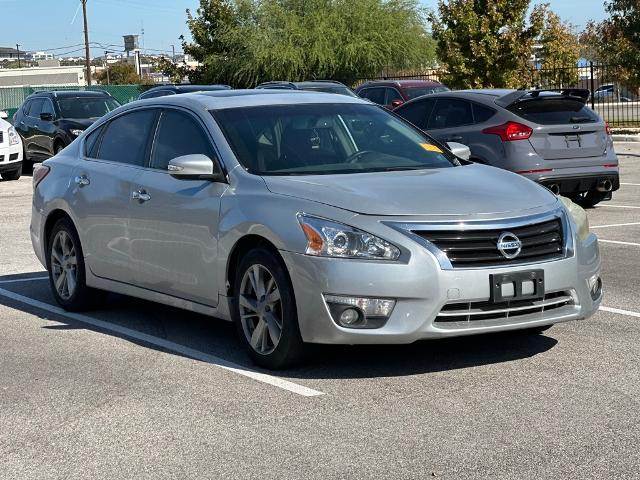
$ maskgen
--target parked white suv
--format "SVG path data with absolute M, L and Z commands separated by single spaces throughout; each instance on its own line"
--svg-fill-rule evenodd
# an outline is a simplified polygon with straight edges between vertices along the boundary
M 0 174 L 4 180 L 15 180 L 19 179 L 22 173 L 22 155 L 23 150 L 22 145 L 22 141 L 12 125 L 6 121 L 8 116 L 5 111 L 0 112 Z

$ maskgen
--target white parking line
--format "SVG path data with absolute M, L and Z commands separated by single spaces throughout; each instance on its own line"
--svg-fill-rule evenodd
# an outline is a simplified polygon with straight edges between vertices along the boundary
M 48 280 L 49 276 L 40 276 L 42 277 L 37 277 L 21 278 L 5 280 L 0 280 L 0 284 L 5 284 L 18 283 L 31 281 L 44 280 Z
M 209 363 L 215 366 L 244 376 L 288 391 L 302 396 L 309 397 L 323 395 L 324 393 L 280 378 L 248 369 L 243 366 L 203 352 L 181 345 L 177 343 L 104 321 L 81 314 L 66 311 L 61 308 L 0 288 L 0 295 L 14 300 L 67 318 L 112 332 L 175 352 L 190 358 Z
M 640 183 L 620 183 L 620 185 L 635 186 L 640 186 Z
M 598 225 L 590 226 L 590 228 L 603 228 L 612 227 L 627 226 L 640 225 L 640 222 L 632 222 L 628 223 L 622 223 L 614 224 L 602 225 Z
M 609 240 L 598 238 L 598 242 L 601 243 L 607 243 L 624 245 L 633 246 L 640 246 L 640 243 L 638 243 L 619 241 Z
M 602 204 L 598 204 L 598 207 L 613 208 L 623 208 L 636 209 L 640 209 L 640 206 L 619 205 Z
M 610 307 L 600 306 L 599 309 L 600 310 L 607 312 L 630 316 L 640 318 L 640 313 L 638 312 L 631 311 L 614 308 Z

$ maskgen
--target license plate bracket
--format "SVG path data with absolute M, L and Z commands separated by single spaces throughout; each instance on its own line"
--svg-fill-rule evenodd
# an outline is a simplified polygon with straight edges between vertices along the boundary
M 495 303 L 507 301 L 537 299 L 543 298 L 545 292 L 544 269 L 517 272 L 496 274 L 490 274 L 490 300 Z M 506 295 L 505 291 L 509 292 L 512 284 L 513 295 Z

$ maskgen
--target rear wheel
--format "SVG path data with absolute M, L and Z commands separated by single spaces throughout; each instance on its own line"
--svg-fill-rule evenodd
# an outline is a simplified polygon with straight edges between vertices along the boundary
M 56 155 L 60 153 L 65 147 L 65 146 L 62 142 L 58 141 L 60 142 L 56 142 L 54 146 L 54 155 Z
M 18 169 L 8 172 L 3 172 L 1 175 L 4 180 L 9 181 L 17 180 L 21 177 L 22 173 L 22 166 L 21 164 L 18 168 Z
M 99 304 L 105 293 L 91 288 L 86 285 L 84 260 L 81 244 L 77 233 L 71 221 L 67 218 L 62 218 L 56 222 L 49 237 L 47 247 L 47 263 L 51 288 L 54 297 L 58 304 L 67 310 L 74 311 L 86 310 Z
M 592 191 L 585 192 L 572 196 L 571 199 L 573 202 L 584 208 L 588 208 L 593 207 L 605 199 L 610 192 L 600 192 L 596 190 L 590 190 Z
M 253 362 L 260 366 L 271 369 L 279 369 L 291 366 L 303 359 L 304 345 L 299 330 L 295 298 L 288 274 L 281 260 L 275 253 L 263 248 L 258 248 L 248 252 L 240 263 L 234 287 L 234 303 L 232 312 L 240 340 L 245 346 Z

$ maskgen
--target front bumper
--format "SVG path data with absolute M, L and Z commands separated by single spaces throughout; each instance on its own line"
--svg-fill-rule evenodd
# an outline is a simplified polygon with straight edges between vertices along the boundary
M 602 296 L 592 301 L 587 279 L 600 273 L 600 261 L 597 238 L 592 234 L 584 241 L 575 241 L 575 254 L 567 258 L 535 264 L 497 268 L 461 269 L 443 270 L 434 255 L 422 247 L 412 248 L 411 257 L 407 263 L 393 262 L 377 262 L 323 258 L 284 251 L 281 254 L 289 270 L 296 298 L 299 324 L 303 340 L 312 343 L 353 344 L 406 344 L 422 339 L 458 336 L 521 329 L 587 318 L 597 310 Z M 490 300 L 489 274 L 524 271 L 534 269 L 544 269 L 545 292 L 569 292 L 573 299 L 573 303 L 556 309 L 501 319 L 445 323 L 436 319 L 446 304 Z M 381 328 L 369 329 L 344 328 L 335 323 L 324 300 L 324 294 L 397 299 L 397 303 L 387 322 Z
M 22 156 L 22 146 L 19 142 L 17 145 L 0 145 L 0 173 L 18 170 L 22 164 L 23 159 Z

